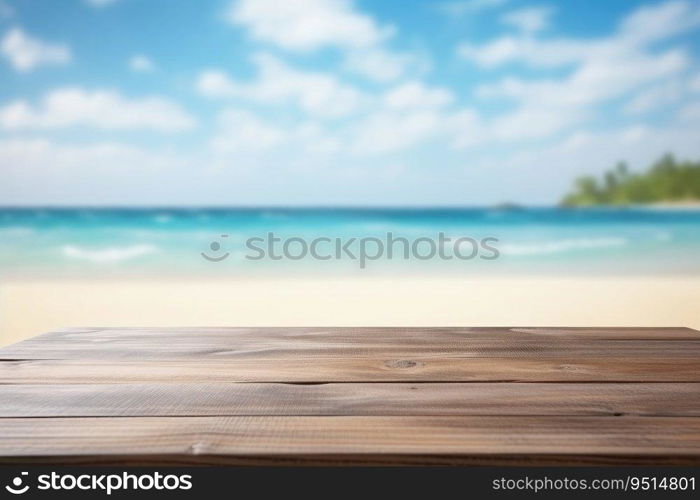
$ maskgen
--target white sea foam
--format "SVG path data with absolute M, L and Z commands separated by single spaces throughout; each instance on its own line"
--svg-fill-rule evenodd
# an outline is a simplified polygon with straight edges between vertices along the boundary
M 32 235 L 36 234 L 36 230 L 32 227 L 28 226 L 6 226 L 0 228 L 0 238 L 8 238 L 12 237 Z
M 65 257 L 74 259 L 90 261 L 96 263 L 111 263 L 120 262 L 146 255 L 155 253 L 160 250 L 152 245 L 136 245 L 125 247 L 110 247 L 99 249 L 87 249 L 73 245 L 67 245 L 61 248 Z
M 153 217 L 153 221 L 154 221 L 159 224 L 166 224 L 173 220 L 172 216 L 168 214 L 159 214 L 154 216 Z
M 505 244 L 500 247 L 501 252 L 505 255 L 525 256 L 534 255 L 548 255 L 580 250 L 609 248 L 623 246 L 627 244 L 627 240 L 623 238 L 609 237 L 605 238 L 591 238 L 569 239 L 550 241 L 538 243 Z

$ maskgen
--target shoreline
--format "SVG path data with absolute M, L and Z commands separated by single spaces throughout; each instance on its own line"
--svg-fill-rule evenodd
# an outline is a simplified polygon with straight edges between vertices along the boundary
M 98 274 L 72 274 L 0 275 L 0 289 L 3 283 L 123 283 L 145 284 L 152 283 L 167 283 L 172 284 L 198 282 L 222 283 L 259 281 L 265 282 L 332 281 L 342 280 L 365 281 L 370 282 L 380 280 L 409 281 L 468 281 L 477 280 L 481 281 L 534 280 L 599 280 L 636 279 L 640 280 L 689 279 L 700 279 L 700 269 L 680 268 L 676 270 L 620 271 L 611 272 L 605 269 L 591 270 L 580 270 L 564 273 L 557 270 L 544 271 L 494 272 L 466 272 L 462 273 L 438 272 L 370 272 L 344 273 L 340 272 L 294 273 L 265 272 L 204 274 L 196 272 L 164 275 L 116 273 L 112 275 Z
M 683 201 L 675 202 L 671 201 L 667 202 L 657 202 L 646 205 L 650 207 L 652 209 L 674 211 L 674 210 L 683 211 L 700 211 L 700 200 L 695 200 L 693 201 Z M 640 205 L 644 207 L 645 205 Z
M 596 210 L 603 209 L 624 211 L 625 210 L 636 210 L 669 211 L 667 212 L 681 211 L 700 212 L 700 200 L 696 201 L 666 202 L 659 202 L 635 204 L 606 204 L 584 205 L 558 205 L 551 208 L 563 210 Z

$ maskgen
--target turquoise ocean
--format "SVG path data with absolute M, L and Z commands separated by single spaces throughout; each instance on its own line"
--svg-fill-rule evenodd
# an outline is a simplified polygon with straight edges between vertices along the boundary
M 295 208 L 223 209 L 92 209 L 0 208 L 0 278 L 160 276 L 235 277 L 353 273 L 449 274 L 462 275 L 485 273 L 503 274 L 610 275 L 639 274 L 700 274 L 700 210 L 629 209 L 491 208 L 435 209 L 308 209 Z M 266 239 L 270 233 L 282 240 L 296 238 L 309 242 L 316 238 L 341 239 L 344 243 L 353 238 L 405 238 L 411 243 L 422 237 L 437 242 L 441 232 L 445 238 L 494 239 L 492 245 L 499 251 L 496 259 L 403 258 L 400 250 L 392 260 L 384 256 L 367 262 L 364 270 L 352 258 L 318 260 L 310 257 L 299 259 L 246 259 L 257 254 L 245 246 L 251 237 Z M 298 256 L 301 243 L 297 240 L 289 249 Z M 421 245 L 423 255 L 431 249 L 425 240 Z M 203 257 L 227 256 L 217 263 Z M 322 253 L 330 253 L 332 242 Z

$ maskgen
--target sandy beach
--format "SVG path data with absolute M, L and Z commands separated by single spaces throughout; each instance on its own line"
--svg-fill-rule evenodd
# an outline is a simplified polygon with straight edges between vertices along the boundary
M 85 280 L 7 281 L 0 284 L 0 346 L 55 329 L 72 326 L 446 326 L 684 326 L 700 329 L 700 277 L 647 277 L 573 278 L 524 276 L 511 278 L 459 278 L 427 277 L 367 278 L 349 277 L 304 279 L 152 280 Z

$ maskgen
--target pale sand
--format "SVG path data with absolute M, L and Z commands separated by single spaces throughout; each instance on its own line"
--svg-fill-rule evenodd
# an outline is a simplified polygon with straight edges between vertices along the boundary
M 156 281 L 45 281 L 3 282 L 0 286 L 0 346 L 60 327 L 79 326 L 357 326 L 363 325 L 396 326 L 687 326 L 700 329 L 700 278 L 549 278 L 527 277 L 505 279 L 475 278 L 470 279 L 404 278 L 273 279 Z

